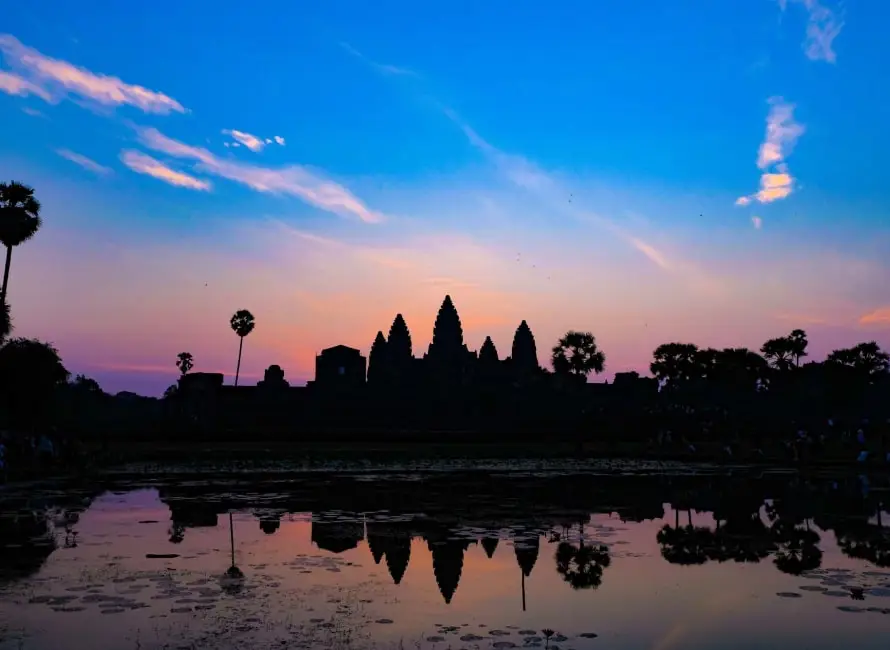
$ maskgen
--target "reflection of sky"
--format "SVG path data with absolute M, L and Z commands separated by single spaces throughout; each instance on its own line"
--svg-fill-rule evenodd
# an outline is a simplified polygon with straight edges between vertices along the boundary
M 630 16 L 621 2 L 518 7 L 504 0 L 442 7 L 398 0 L 376 3 L 227 3 L 225 12 L 160 0 L 147 11 L 122 1 L 85 13 L 81 3 L 55 3 L 51 18 L 35 3 L 8 3 L 0 36 L 0 111 L 4 126 L 0 173 L 36 186 L 46 222 L 42 233 L 14 254 L 9 296 L 19 333 L 54 340 L 72 371 L 95 375 L 109 390 L 132 389 L 158 394 L 175 378 L 174 355 L 189 349 L 199 370 L 233 372 L 238 343 L 226 323 L 235 309 L 250 308 L 259 324 L 246 343 L 242 371 L 249 381 L 277 362 L 295 384 L 312 376 L 314 353 L 338 342 L 366 350 L 401 310 L 421 351 L 429 340 L 437 307 L 446 292 L 454 296 L 471 350 L 490 334 L 504 356 L 519 320 L 528 319 L 543 355 L 568 328 L 592 330 L 607 354 L 607 372 L 645 368 L 656 345 L 671 340 L 754 347 L 797 326 L 809 330 L 815 359 L 834 348 L 873 338 L 890 345 L 890 296 L 887 292 L 890 192 L 885 181 L 890 134 L 881 108 L 888 104 L 884 2 L 843 8 L 836 0 L 716 3 L 677 0 Z
M 650 650 L 777 647 L 838 648 L 884 648 L 888 618 L 879 614 L 846 614 L 835 609 L 852 601 L 804 592 L 800 599 L 780 599 L 774 594 L 816 582 L 781 574 L 768 559 L 758 564 L 716 563 L 686 567 L 669 564 L 661 557 L 655 535 L 665 523 L 673 523 L 673 511 L 662 520 L 628 524 L 607 515 L 594 515 L 586 526 L 588 538 L 611 526 L 616 532 L 601 539 L 611 544 L 612 561 L 598 590 L 573 591 L 555 570 L 555 545 L 542 538 L 540 552 L 531 575 L 526 580 L 527 612 L 521 608 L 521 573 L 511 544 L 503 538 L 490 560 L 480 545 L 472 544 L 465 554 L 460 582 L 450 606 L 444 603 L 434 578 L 432 556 L 424 539 L 413 539 L 409 566 L 400 584 L 393 585 L 384 560 L 376 566 L 364 540 L 356 548 L 336 555 L 318 549 L 311 541 L 311 515 L 284 515 L 277 533 L 264 535 L 254 515 L 235 515 L 236 562 L 260 591 L 252 605 L 270 630 L 303 618 L 329 618 L 338 609 L 337 600 L 361 599 L 369 620 L 392 618 L 394 625 L 369 624 L 375 642 L 415 641 L 437 634 L 437 624 L 462 626 L 460 634 L 474 633 L 487 636 L 491 629 L 550 628 L 570 636 L 593 631 L 601 636 L 593 641 L 574 638 L 563 646 Z M 94 582 L 113 588 L 112 578 L 136 571 L 169 568 L 180 583 L 221 573 L 229 564 L 229 533 L 226 516 L 219 516 L 217 527 L 187 529 L 182 544 L 168 543 L 169 512 L 152 490 L 122 495 L 105 495 L 80 517 L 78 549 L 57 549 L 38 575 L 20 588 L 64 592 L 66 586 Z M 103 625 L 104 635 L 94 648 L 119 647 L 120 638 L 132 638 L 134 624 L 159 625 L 173 635 L 185 619 L 147 619 L 171 606 L 169 601 L 147 601 L 156 608 L 103 617 L 93 610 L 62 615 L 34 605 L 15 610 L 25 628 L 36 630 L 32 647 L 42 650 L 89 632 L 93 625 Z M 831 532 L 822 534 L 823 566 L 867 571 L 868 565 L 842 556 Z M 340 571 L 332 572 L 320 565 L 307 574 L 290 567 L 291 562 L 336 558 Z M 145 553 L 177 553 L 182 557 L 168 561 L 145 559 Z M 692 514 L 697 526 L 715 527 L 710 515 Z M 884 598 L 869 598 L 862 606 L 890 606 Z M 187 626 L 214 625 L 198 617 Z M 235 603 L 220 602 L 214 616 Z

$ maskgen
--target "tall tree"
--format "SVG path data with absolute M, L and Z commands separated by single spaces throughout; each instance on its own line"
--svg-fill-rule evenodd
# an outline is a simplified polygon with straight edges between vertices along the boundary
M 9 306 L 6 301 L 0 301 L 0 345 L 10 335 L 13 329 Z
M 50 411 L 48 404 L 56 389 L 66 383 L 70 375 L 62 363 L 57 350 L 52 345 L 37 340 L 21 338 L 15 338 L 6 342 L 0 350 L 0 398 L 16 425 L 27 427 L 35 423 L 36 419 L 48 415 Z
M 589 332 L 570 331 L 563 336 L 552 350 L 552 364 L 555 373 L 566 376 L 572 376 L 578 379 L 585 379 L 591 371 L 597 374 L 603 372 L 605 365 L 605 354 L 598 349 L 594 336 Z
M 699 349 L 695 344 L 679 343 L 675 342 L 660 345 L 654 352 L 654 359 L 650 366 L 650 370 L 663 386 L 670 388 L 677 388 L 690 381 L 701 377 L 702 370 L 701 365 L 702 360 Z
M 890 371 L 890 355 L 881 349 L 876 341 L 859 343 L 852 348 L 835 350 L 827 356 L 826 363 L 849 368 L 866 378 L 873 379 L 886 374 Z
M 760 349 L 763 356 L 769 363 L 774 368 L 779 371 L 787 371 L 792 367 L 796 352 L 801 351 L 800 344 L 796 342 L 790 337 L 779 337 L 767 340 Z M 804 334 L 804 340 L 803 349 L 805 350 L 806 344 Z
M 0 244 L 6 247 L 6 255 L 2 286 L 0 286 L 0 304 L 6 300 L 11 262 L 12 249 L 26 242 L 36 234 L 42 225 L 40 214 L 40 204 L 34 196 L 34 190 L 26 185 L 14 181 L 9 183 L 0 183 Z
M 240 373 L 240 367 L 242 355 L 244 338 L 254 330 L 255 326 L 255 317 L 247 310 L 242 309 L 237 311 L 232 317 L 230 321 L 230 325 L 232 329 L 239 337 L 239 349 L 235 380 L 234 385 L 237 386 Z
M 807 350 L 808 344 L 808 339 L 805 331 L 801 329 L 794 329 L 788 337 L 792 354 L 795 360 L 795 365 L 799 367 L 802 358 L 808 356 Z
M 184 377 L 194 366 L 194 362 L 193 355 L 189 352 L 180 352 L 177 356 L 176 366 Z

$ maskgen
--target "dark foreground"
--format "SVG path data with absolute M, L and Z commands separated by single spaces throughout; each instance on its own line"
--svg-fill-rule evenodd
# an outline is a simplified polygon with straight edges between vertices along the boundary
M 600 461 L 556 459 L 419 460 L 379 463 L 349 461 L 294 464 L 241 457 L 240 462 L 133 464 L 80 480 L 9 485 L 0 492 L 0 650 L 75 648 L 438 648 L 609 648 L 616 649 L 885 648 L 890 629 L 890 541 L 887 475 L 713 467 L 660 461 Z

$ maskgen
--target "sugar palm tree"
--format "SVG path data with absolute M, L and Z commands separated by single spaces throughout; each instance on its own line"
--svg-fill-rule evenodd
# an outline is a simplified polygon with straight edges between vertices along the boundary
M 9 336 L 13 329 L 9 306 L 5 301 L 0 301 L 0 345 Z
M 34 196 L 34 190 L 26 185 L 14 181 L 7 183 L 0 183 L 0 244 L 6 247 L 6 255 L 2 286 L 0 286 L 0 302 L 5 302 L 7 291 L 11 262 L 12 249 L 29 240 L 37 233 L 42 224 L 40 216 L 40 204 Z
M 247 310 L 238 310 L 232 317 L 230 321 L 230 325 L 234 332 L 238 335 L 240 340 L 239 345 L 239 352 L 234 385 L 237 386 L 239 377 L 244 337 L 251 333 L 255 326 L 255 317 Z
M 180 371 L 183 376 L 189 372 L 194 366 L 194 359 L 192 354 L 188 352 L 180 352 L 177 356 L 176 366 Z

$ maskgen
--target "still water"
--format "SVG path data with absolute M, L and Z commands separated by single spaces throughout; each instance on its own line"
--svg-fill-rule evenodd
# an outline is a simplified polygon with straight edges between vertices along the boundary
M 262 468 L 131 467 L 89 483 L 57 483 L 7 487 L 0 495 L 0 650 L 183 648 L 598 648 L 624 650 L 799 648 L 887 648 L 890 637 L 890 542 L 888 477 L 814 475 L 674 466 L 494 465 L 479 471 L 468 467 Z

